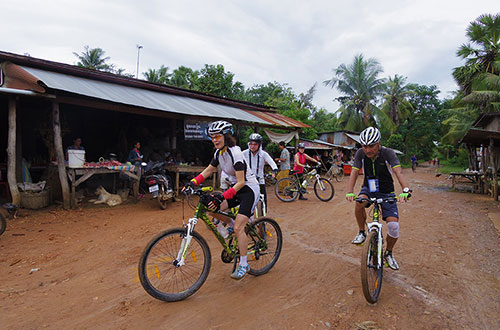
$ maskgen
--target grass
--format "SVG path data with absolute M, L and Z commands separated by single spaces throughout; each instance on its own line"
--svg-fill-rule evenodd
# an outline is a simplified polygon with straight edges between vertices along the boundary
M 439 171 L 444 174 L 449 174 L 452 172 L 463 172 L 467 167 L 467 165 L 462 165 L 450 162 L 445 160 L 440 163 L 440 166 Z

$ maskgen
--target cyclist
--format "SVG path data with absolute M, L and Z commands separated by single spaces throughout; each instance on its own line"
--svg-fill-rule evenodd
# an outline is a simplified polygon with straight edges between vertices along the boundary
M 415 172 L 416 170 L 417 162 L 417 158 L 415 154 L 413 154 L 411 158 L 412 166 L 412 171 Z
M 247 165 L 243 157 L 240 147 L 236 146 L 236 141 L 233 135 L 233 128 L 231 123 L 224 121 L 215 121 L 208 126 L 207 133 L 211 138 L 216 150 L 210 165 L 197 176 L 187 183 L 183 190 L 187 187 L 201 184 L 203 181 L 213 173 L 217 171 L 217 167 L 221 165 L 221 171 L 233 185 L 222 194 L 212 194 L 208 203 L 209 210 L 216 211 L 220 209 L 224 210 L 240 205 L 239 211 L 234 222 L 234 232 L 238 240 L 238 247 L 241 255 L 238 267 L 231 275 L 231 278 L 238 280 L 244 277 L 249 269 L 247 261 L 248 245 L 248 241 L 245 231 L 245 227 L 257 204 L 259 196 L 259 185 L 254 175 Z M 216 213 L 214 216 L 229 224 L 230 219 L 226 219 Z
M 271 166 L 272 170 L 272 174 L 273 178 L 276 177 L 276 173 L 278 172 L 278 168 L 276 164 L 270 155 L 265 151 L 261 149 L 263 138 L 260 134 L 256 133 L 252 133 L 249 137 L 249 141 L 248 143 L 249 149 L 244 150 L 243 153 L 244 158 L 247 162 L 251 170 L 256 177 L 259 183 L 260 187 L 260 193 L 264 195 L 264 200 L 266 207 L 267 212 L 267 196 L 265 183 L 264 170 L 264 165 L 267 164 Z
M 348 201 L 352 202 L 356 196 L 353 192 L 356 181 L 359 174 L 359 170 L 363 167 L 364 175 L 364 181 L 359 196 L 367 198 L 376 197 L 384 197 L 395 196 L 394 191 L 394 185 L 392 173 L 395 174 L 403 190 L 400 196 L 400 200 L 408 201 L 411 191 L 405 178 L 403 177 L 400 163 L 395 153 L 392 149 L 381 146 L 380 140 L 381 136 L 380 132 L 377 128 L 369 127 L 361 132 L 360 137 L 360 143 L 363 147 L 357 151 L 355 155 L 354 162 L 348 184 L 346 198 Z M 388 265 L 391 269 L 398 270 L 399 267 L 392 253 L 395 244 L 399 236 L 399 222 L 398 209 L 396 203 L 382 203 L 381 207 L 383 219 L 387 222 L 388 232 L 386 239 L 387 245 L 384 257 Z M 365 207 L 367 206 L 356 202 L 355 209 L 355 215 L 359 228 L 359 232 L 352 242 L 354 244 L 361 244 L 366 240 L 365 225 L 366 216 Z
M 295 160 L 294 167 L 294 172 L 295 170 L 299 174 L 299 178 L 302 182 L 303 177 L 304 169 L 305 164 L 306 166 L 306 160 L 309 160 L 314 162 L 319 165 L 319 162 L 305 153 L 305 147 L 304 143 L 299 143 L 298 146 L 298 152 L 295 154 L 294 159 Z M 303 190 L 302 187 L 299 191 L 299 199 L 303 200 L 307 200 L 308 199 L 303 196 Z

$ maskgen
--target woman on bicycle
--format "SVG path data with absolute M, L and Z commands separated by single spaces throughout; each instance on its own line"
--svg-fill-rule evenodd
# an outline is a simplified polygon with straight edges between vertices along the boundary
M 218 194 L 211 195 L 211 199 L 208 204 L 209 209 L 213 211 L 224 210 L 240 205 L 239 211 L 234 222 L 234 232 L 238 241 L 238 246 L 240 253 L 240 259 L 239 264 L 235 271 L 231 274 L 231 278 L 238 280 L 244 277 L 249 269 L 247 261 L 248 245 L 248 240 L 245 231 L 245 227 L 251 216 L 257 204 L 259 197 L 259 185 L 256 178 L 252 172 L 248 167 L 240 147 L 236 146 L 236 142 L 233 136 L 233 128 L 231 123 L 224 121 L 215 121 L 208 126 L 207 131 L 216 149 L 216 151 L 210 165 L 191 181 L 187 186 L 198 185 L 213 173 L 217 171 L 217 166 L 221 166 L 222 175 L 226 176 L 229 181 L 233 186 L 225 191 L 222 195 Z M 227 222 L 228 220 L 221 217 L 218 219 Z
M 298 146 L 298 151 L 295 155 L 294 171 L 296 171 L 299 175 L 300 180 L 302 180 L 302 175 L 304 172 L 304 168 L 306 164 L 306 160 L 309 160 L 319 164 L 319 162 L 305 153 L 305 147 L 304 143 L 299 143 Z M 302 200 L 306 200 L 308 199 L 303 196 L 302 190 L 299 191 L 300 194 L 299 199 Z
M 249 137 L 249 141 L 248 143 L 249 149 L 244 150 L 243 154 L 245 161 L 247 161 L 250 168 L 253 173 L 256 177 L 259 183 L 260 189 L 260 193 L 264 195 L 264 202 L 266 206 L 266 212 L 267 210 L 267 196 L 265 184 L 264 168 L 265 164 L 270 165 L 272 169 L 272 173 L 273 179 L 278 171 L 277 166 L 273 159 L 266 151 L 262 150 L 262 144 L 263 138 L 260 134 L 256 133 L 252 133 Z

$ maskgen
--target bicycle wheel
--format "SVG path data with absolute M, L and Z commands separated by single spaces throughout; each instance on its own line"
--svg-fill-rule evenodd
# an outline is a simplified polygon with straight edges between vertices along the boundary
M 275 193 L 279 200 L 283 201 L 284 202 L 291 202 L 295 200 L 298 196 L 299 194 L 299 187 L 296 181 L 291 179 L 292 178 L 282 178 L 276 183 L 275 188 Z
M 202 236 L 196 232 L 193 232 L 191 241 L 185 257 L 185 264 L 181 266 L 176 266 L 177 262 L 176 258 L 187 230 L 180 228 L 175 228 L 161 233 L 154 237 L 146 246 L 139 262 L 139 275 L 140 281 L 144 289 L 152 296 L 157 299 L 169 302 L 183 300 L 196 292 L 202 285 L 205 281 L 209 273 L 211 265 L 211 254 L 208 245 Z
M 5 231 L 6 227 L 6 219 L 2 213 L 0 211 L 0 236 Z
M 339 168 L 336 173 L 335 178 L 337 182 L 341 182 L 343 180 L 344 176 L 344 170 L 341 168 Z
M 271 218 L 261 217 L 248 226 L 246 231 L 248 239 L 248 263 L 250 267 L 249 273 L 256 276 L 265 274 L 274 266 L 280 256 L 282 245 L 282 232 L 277 222 Z
M 164 210 L 167 208 L 168 199 L 167 197 L 167 193 L 164 186 L 161 184 L 159 184 L 159 187 L 157 199 L 161 209 Z
M 367 237 L 363 248 L 361 262 L 361 282 L 364 296 L 369 303 L 375 303 L 378 299 L 381 290 L 383 273 L 383 261 L 379 267 L 378 265 L 378 236 L 376 231 L 371 231 Z
M 330 181 L 324 178 L 321 178 L 315 182 L 314 185 L 314 191 L 318 199 L 322 201 L 327 202 L 331 200 L 333 198 L 334 194 L 334 190 L 333 186 Z

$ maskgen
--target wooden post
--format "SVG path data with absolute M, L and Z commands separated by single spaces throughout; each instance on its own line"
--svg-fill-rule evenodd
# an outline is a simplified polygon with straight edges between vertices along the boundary
M 65 166 L 65 160 L 63 148 L 62 143 L 61 131 L 60 118 L 59 103 L 55 101 L 52 104 L 52 110 L 54 137 L 54 144 L 58 166 L 59 177 L 61 184 L 63 200 L 63 205 L 64 209 L 70 209 L 70 194 L 69 190 L 68 179 Z
M 496 202 L 497 200 L 498 202 L 498 176 L 497 174 L 498 168 L 494 151 L 494 143 L 492 138 L 490 138 L 489 149 L 489 155 L 491 166 L 492 164 L 493 171 L 492 176 L 493 174 L 493 186 L 492 184 L 493 190 L 493 196 Z
M 8 105 L 9 110 L 8 117 L 8 142 L 7 153 L 8 157 L 7 172 L 7 178 L 12 198 L 12 203 L 18 206 L 20 205 L 20 194 L 17 186 L 16 173 L 16 104 L 17 98 L 10 95 Z

